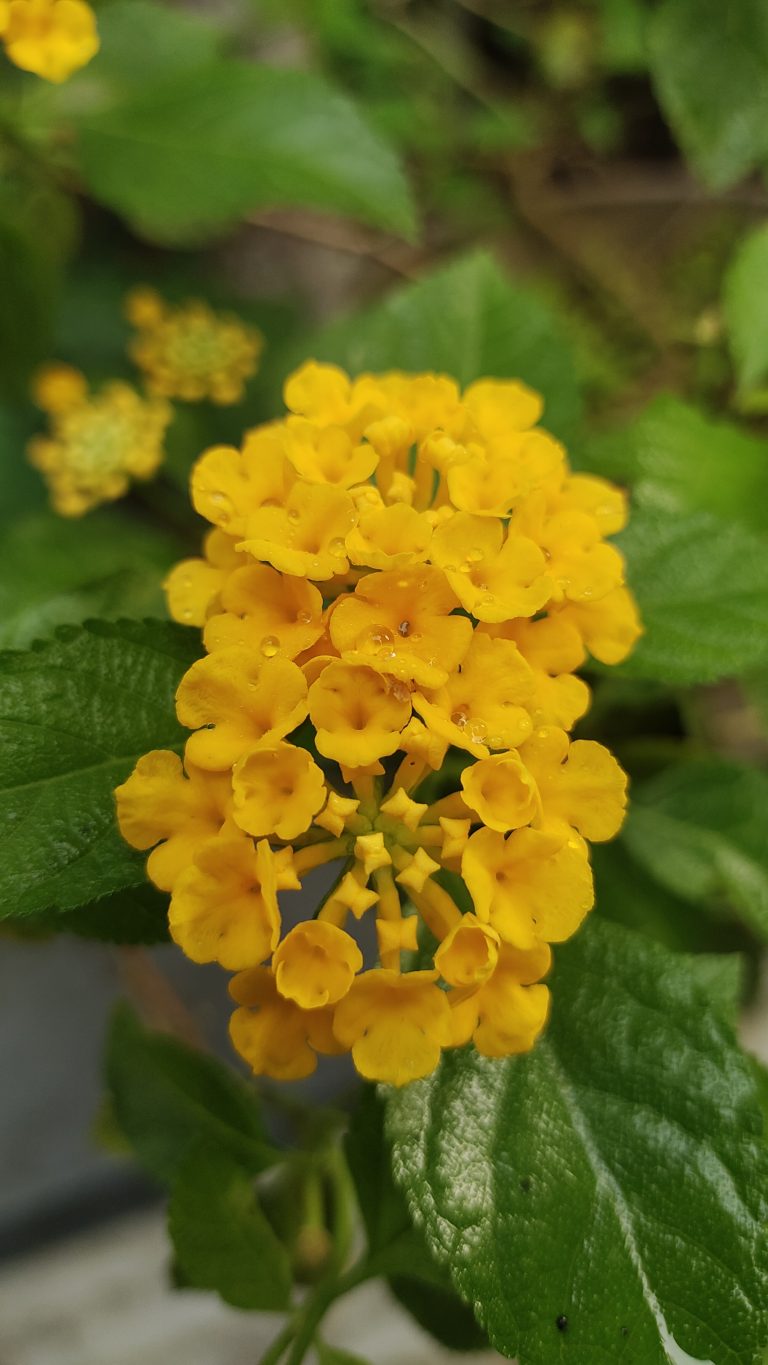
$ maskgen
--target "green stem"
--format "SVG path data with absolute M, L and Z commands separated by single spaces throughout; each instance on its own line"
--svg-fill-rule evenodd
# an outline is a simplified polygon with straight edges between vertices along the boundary
M 285 1325 L 272 1344 L 260 1359 L 259 1365 L 277 1365 L 292 1339 L 295 1331 L 295 1321 L 292 1317 Z
M 334 1301 L 362 1283 L 375 1272 L 365 1258 L 339 1278 L 334 1275 L 328 1277 L 319 1283 L 313 1292 L 309 1295 L 294 1324 L 295 1331 L 292 1346 L 285 1365 L 302 1365 L 306 1354 L 313 1344 L 318 1328 L 326 1312 Z

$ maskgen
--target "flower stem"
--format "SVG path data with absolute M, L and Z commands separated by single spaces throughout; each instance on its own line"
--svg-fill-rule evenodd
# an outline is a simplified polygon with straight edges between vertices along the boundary
M 261 1356 L 258 1365 L 277 1365 L 291 1341 L 294 1335 L 296 1323 L 294 1318 L 290 1318 L 286 1323 L 267 1351 Z

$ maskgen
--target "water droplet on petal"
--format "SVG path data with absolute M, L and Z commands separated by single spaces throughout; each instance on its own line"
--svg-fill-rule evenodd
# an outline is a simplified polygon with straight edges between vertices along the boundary
M 288 512 L 288 518 L 291 522 L 296 523 L 300 520 L 300 513 L 296 508 L 291 508 Z
M 296 620 L 299 623 L 305 625 L 311 624 L 312 620 L 312 615 L 310 611 L 305 610 L 301 610 L 297 613 Z
M 263 638 L 260 645 L 261 653 L 267 658 L 272 658 L 278 653 L 280 646 L 280 642 L 277 636 L 269 635 Z
M 466 707 L 459 707 L 450 715 L 451 722 L 461 729 L 464 729 L 468 723 L 469 715 L 468 711 Z
M 330 541 L 328 549 L 331 555 L 336 558 L 346 558 L 347 550 L 346 544 L 343 538 L 337 537 Z

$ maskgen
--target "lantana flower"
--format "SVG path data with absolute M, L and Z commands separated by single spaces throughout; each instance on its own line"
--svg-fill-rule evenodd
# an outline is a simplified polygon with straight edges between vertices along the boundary
M 87 64 L 99 50 L 99 39 L 94 11 L 84 0 L 0 0 L 0 34 L 8 57 L 18 67 L 54 83 L 63 83 L 76 71 Z
M 620 553 L 604 539 L 625 524 L 626 499 L 611 483 L 570 473 L 563 448 L 538 426 L 541 399 L 518 381 L 482 380 L 462 392 L 447 375 L 350 375 L 311 361 L 285 383 L 286 417 L 247 433 L 241 449 L 221 445 L 203 454 L 191 474 L 193 504 L 210 525 L 202 559 L 184 561 L 166 580 L 173 618 L 202 629 L 205 654 L 190 667 L 177 692 L 178 719 L 189 729 L 184 772 L 176 755 L 146 756 L 118 791 L 118 816 L 127 841 L 151 852 L 150 873 L 172 891 L 171 932 L 188 956 L 236 971 L 231 1041 L 254 1071 L 289 1080 L 311 1074 L 321 1053 L 348 1052 L 364 1077 L 400 1086 L 430 1073 L 444 1049 L 472 1045 L 489 1058 L 529 1051 L 547 1022 L 552 949 L 576 932 L 594 901 L 588 841 L 613 838 L 623 820 L 627 780 L 607 748 L 568 734 L 589 706 L 589 689 L 576 673 L 588 654 L 618 663 L 641 631 Z M 283 932 L 277 897 L 326 864 L 337 874 L 315 914 Z
M 214 312 L 206 302 L 191 300 L 177 307 L 169 306 L 153 289 L 141 287 L 131 291 L 126 300 L 126 315 L 137 331 L 129 346 L 129 355 L 144 374 L 149 391 L 159 396 L 197 403 L 205 398 L 221 406 L 236 403 L 242 398 L 246 382 L 255 372 L 263 343 L 262 334 L 233 316 Z

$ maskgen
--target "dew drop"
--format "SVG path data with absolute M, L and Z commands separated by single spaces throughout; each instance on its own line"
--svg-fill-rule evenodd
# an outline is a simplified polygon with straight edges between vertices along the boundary
M 373 627 L 368 633 L 366 639 L 367 644 L 376 648 L 394 643 L 395 637 L 392 631 L 386 627 Z
M 480 563 L 484 557 L 484 551 L 478 547 L 474 547 L 467 552 L 467 560 L 472 564 Z
M 343 538 L 337 537 L 330 541 L 329 546 L 329 551 L 334 558 L 346 558 L 347 549 L 346 544 Z
M 312 623 L 312 613 L 306 610 L 301 610 L 297 613 L 296 620 L 299 624 L 307 625 Z
M 296 523 L 300 520 L 300 513 L 296 508 L 291 508 L 288 512 L 288 518 L 291 522 Z
M 278 653 L 280 646 L 280 642 L 277 636 L 267 635 L 262 640 L 260 644 L 261 653 L 267 658 L 272 658 Z
M 182 620 L 186 622 L 191 622 L 193 618 L 193 611 L 189 608 L 184 608 L 181 613 Z
M 466 707 L 459 707 L 450 715 L 451 722 L 461 729 L 466 728 L 469 718 L 469 714 Z
M 471 741 L 477 743 L 484 743 L 487 733 L 487 723 L 481 719 L 472 719 L 468 726 L 468 736 Z

